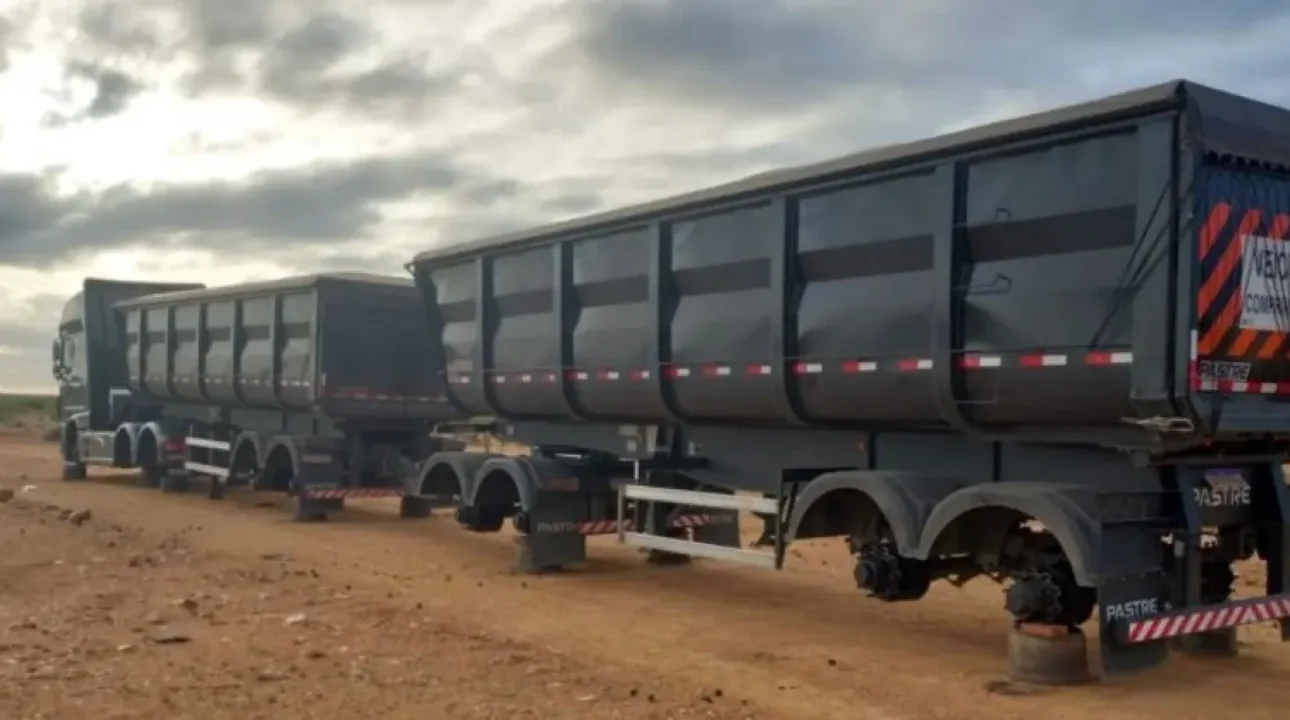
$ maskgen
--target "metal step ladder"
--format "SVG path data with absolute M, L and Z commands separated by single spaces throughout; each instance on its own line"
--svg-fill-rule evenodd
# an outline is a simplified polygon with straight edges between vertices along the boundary
M 191 428 L 184 438 L 185 456 L 184 469 L 191 475 L 205 476 L 211 481 L 211 497 L 220 497 L 229 478 L 232 461 L 230 442 L 216 437 L 200 437 L 194 434 L 197 428 Z
M 619 544 L 680 555 L 732 562 L 776 570 L 782 569 L 787 542 L 785 538 L 786 520 L 791 512 L 793 493 L 786 500 L 783 484 L 775 497 L 755 497 L 650 486 L 642 483 L 639 463 L 636 463 L 631 483 L 620 483 L 617 488 L 617 535 Z M 637 503 L 668 503 L 687 508 L 759 513 L 775 516 L 775 544 L 772 552 L 758 551 L 694 541 L 645 532 L 628 531 L 633 525 L 633 518 L 628 517 L 627 500 Z

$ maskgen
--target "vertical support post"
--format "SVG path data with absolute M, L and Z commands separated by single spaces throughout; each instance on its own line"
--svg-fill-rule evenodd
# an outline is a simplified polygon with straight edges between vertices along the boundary
M 796 384 L 791 370 L 793 361 L 799 356 L 796 321 L 799 290 L 797 280 L 798 240 L 798 209 L 796 199 L 786 195 L 775 199 L 773 206 L 780 220 L 782 241 L 774 245 L 771 256 L 770 293 L 775 308 L 771 315 L 770 342 L 771 367 L 775 369 L 775 401 L 781 415 L 792 426 L 803 427 L 807 425 L 795 396 Z
M 482 399 L 490 414 L 498 418 L 504 417 L 496 398 L 496 387 L 490 380 L 490 373 L 493 366 L 493 335 L 496 324 L 491 262 L 489 258 L 482 256 L 475 259 L 476 296 L 475 301 L 476 341 L 473 353 L 473 380 L 480 389 Z
M 673 386 L 674 381 L 667 372 L 672 359 L 670 336 L 672 316 L 672 308 L 675 303 L 675 293 L 671 277 L 672 249 L 671 225 L 667 222 L 658 222 L 652 226 L 650 234 L 649 287 L 650 327 L 649 362 L 651 381 L 657 389 L 667 418 L 675 424 L 682 424 L 684 419 L 676 401 Z
M 931 347 L 933 396 L 942 418 L 949 426 L 962 432 L 974 432 L 959 403 L 961 375 L 956 363 L 957 349 L 961 347 L 961 298 L 967 281 L 961 249 L 961 231 L 966 215 L 966 171 L 960 163 L 946 163 L 936 168 L 933 179 L 936 200 L 932 207 L 948 208 L 939 218 L 933 236 L 933 301 L 931 307 Z
M 579 405 L 573 381 L 568 375 L 575 365 L 573 357 L 573 327 L 577 311 L 576 302 L 569 291 L 573 286 L 573 267 L 571 247 L 568 242 L 560 241 L 553 246 L 553 313 L 556 319 L 557 355 L 556 379 L 566 414 L 571 418 L 583 420 L 588 418 Z

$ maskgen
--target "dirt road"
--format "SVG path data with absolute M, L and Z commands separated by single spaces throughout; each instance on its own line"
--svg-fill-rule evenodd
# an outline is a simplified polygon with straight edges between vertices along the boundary
M 216 503 L 199 494 L 172 496 L 131 486 L 132 476 L 96 474 L 85 483 L 61 483 L 52 446 L 26 437 L 0 436 L 0 486 L 16 494 L 0 510 L 0 718 L 559 718 L 1012 719 L 1281 718 L 1290 699 L 1290 653 L 1265 626 L 1243 631 L 1242 658 L 1225 662 L 1176 657 L 1168 668 L 1114 684 L 1023 695 L 998 692 L 1006 621 L 998 589 L 985 582 L 960 590 L 939 587 L 923 602 L 892 606 L 865 600 L 851 585 L 846 553 L 836 542 L 798 548 L 789 571 L 776 573 L 704 562 L 681 568 L 646 567 L 635 553 L 598 539 L 585 569 L 536 578 L 510 574 L 511 538 L 464 533 L 448 517 L 402 521 L 389 501 L 359 504 L 325 524 L 292 524 L 280 498 L 244 493 Z

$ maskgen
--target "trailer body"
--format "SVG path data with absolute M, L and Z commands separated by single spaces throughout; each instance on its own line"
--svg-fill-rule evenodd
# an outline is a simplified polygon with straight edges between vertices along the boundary
M 306 412 L 319 411 L 331 418 L 443 421 L 456 414 L 442 394 L 442 374 L 435 369 L 433 345 L 424 335 L 424 313 L 407 279 L 333 274 L 222 288 L 190 290 L 138 297 L 115 306 L 124 316 L 128 388 L 160 400 L 217 404 L 236 408 Z
M 405 278 L 336 273 L 212 288 L 87 279 L 81 292 L 66 305 L 54 351 L 64 423 L 64 458 L 70 476 L 83 476 L 85 464 L 140 468 L 146 483 L 180 490 L 191 474 L 209 477 L 214 495 L 228 484 L 246 483 L 295 493 L 305 505 L 298 512 L 312 518 L 354 496 L 402 495 L 406 478 L 441 445 L 428 437 L 432 426 L 458 415 L 442 393 L 443 376 L 434 367 L 435 345 L 423 334 L 424 312 L 412 282 Z
M 1018 622 L 1077 626 L 1099 609 L 1105 669 L 1115 673 L 1159 663 L 1168 651 L 1162 636 L 1134 640 L 1144 622 L 1213 640 L 1217 627 L 1195 615 L 1230 608 L 1229 562 L 1256 552 L 1269 563 L 1266 608 L 1232 613 L 1249 621 L 1290 616 L 1290 501 L 1281 467 L 1290 439 L 1290 311 L 1286 235 L 1290 227 L 1290 111 L 1181 80 L 1077 106 L 772 174 L 502 237 L 423 252 L 411 262 L 447 375 L 447 398 L 462 411 L 499 416 L 543 459 L 457 472 L 465 521 L 491 529 L 507 514 L 527 536 L 527 552 L 554 565 L 581 557 L 584 528 L 614 527 L 623 541 L 653 551 L 782 565 L 784 546 L 795 539 L 844 535 L 854 544 L 857 584 L 883 600 L 916 599 L 931 580 L 987 573 L 1015 580 L 1008 604 Z M 757 512 L 766 518 L 772 557 L 741 548 L 728 522 L 704 524 L 685 538 L 672 521 L 697 509 Z

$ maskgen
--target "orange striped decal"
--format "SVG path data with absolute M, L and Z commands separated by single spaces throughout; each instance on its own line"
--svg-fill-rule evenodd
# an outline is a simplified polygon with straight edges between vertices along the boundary
M 1239 238 L 1250 233 L 1258 224 L 1261 218 L 1261 210 L 1249 210 L 1242 219 L 1238 228 L 1216 264 L 1213 270 L 1200 289 L 1199 302 L 1199 312 L 1201 316 L 1206 315 L 1211 305 L 1228 279 L 1239 265 L 1240 257 L 1240 245 Z
M 1252 232 L 1259 224 L 1262 213 L 1258 210 L 1248 210 L 1243 218 L 1236 232 L 1229 241 L 1215 267 L 1200 289 L 1199 298 L 1199 316 L 1204 318 L 1223 286 L 1240 265 L 1240 238 Z M 1240 310 L 1240 299 L 1233 295 L 1200 341 L 1197 349 L 1203 354 L 1213 354 L 1223 337 L 1235 322 Z
M 1199 317 L 1207 315 L 1223 286 L 1240 265 L 1241 255 L 1241 247 L 1240 238 L 1252 232 L 1259 225 L 1262 215 L 1260 209 L 1246 211 L 1237 230 L 1224 249 L 1215 267 L 1200 289 L 1199 298 Z M 1228 299 L 1227 304 L 1200 340 L 1198 347 L 1199 353 L 1212 354 L 1235 322 L 1239 314 L 1241 303 L 1239 297 L 1234 295 Z
M 1206 256 L 1216 240 L 1218 235 L 1226 224 L 1232 211 L 1232 206 L 1225 202 L 1220 202 L 1213 207 L 1200 232 L 1200 245 L 1199 253 L 1201 260 Z

